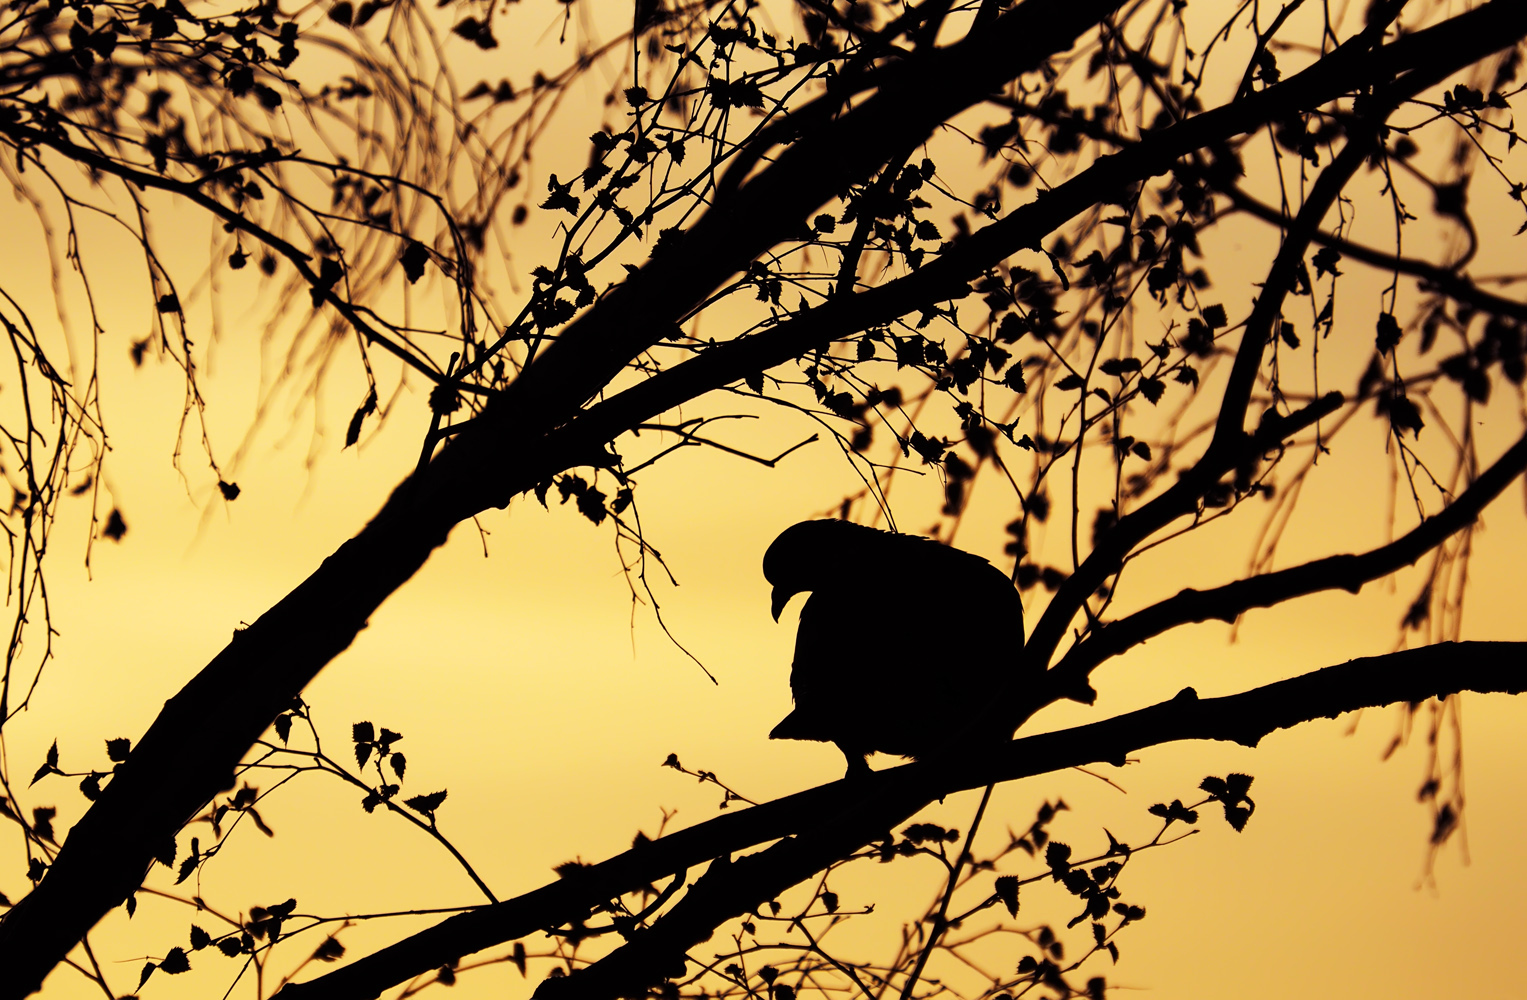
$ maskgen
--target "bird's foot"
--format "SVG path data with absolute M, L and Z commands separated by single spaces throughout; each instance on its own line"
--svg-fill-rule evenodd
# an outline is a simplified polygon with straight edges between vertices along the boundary
M 844 750 L 847 763 L 847 768 L 844 780 L 863 780 L 874 773 L 867 763 L 867 755 Z

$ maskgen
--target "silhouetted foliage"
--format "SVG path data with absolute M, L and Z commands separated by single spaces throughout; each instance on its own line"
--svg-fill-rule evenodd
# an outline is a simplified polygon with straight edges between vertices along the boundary
M 1478 515 L 1527 469 L 1527 435 L 1504 447 L 1477 428 L 1519 421 L 1527 305 L 1507 295 L 1517 274 L 1473 274 L 1482 247 L 1527 231 L 1524 186 L 1510 161 L 1527 4 L 1378 0 L 1362 5 L 1220 5 L 1173 0 L 781 0 L 757 5 L 638 0 L 611 31 L 590 4 L 369 1 L 285 10 L 276 2 L 13 0 L 0 27 L 0 168 L 13 195 L 37 213 L 57 286 L 81 302 L 91 349 L 76 350 L 0 279 L 0 315 L 16 364 L 0 398 L 10 609 L 0 728 L 25 709 L 52 650 L 41 559 L 62 504 L 85 497 L 92 536 L 133 544 L 113 495 L 96 349 L 119 351 L 93 291 L 99 221 L 132 240 L 149 334 L 126 343 L 131 363 L 176 365 L 208 495 L 233 504 L 242 493 L 207 423 L 200 373 L 233 273 L 271 307 L 263 333 L 286 350 L 285 377 L 312 391 L 339 364 L 366 379 L 340 448 L 361 445 L 403 387 L 419 383 L 420 461 L 375 517 L 287 597 L 234 637 L 140 736 L 110 739 L 94 767 L 66 772 L 56 743 L 26 790 L 3 784 L 0 818 L 15 828 L 30 889 L 0 921 L 0 997 L 25 995 L 116 905 L 132 913 L 154 862 L 188 883 L 244 823 L 267 835 L 261 769 L 315 772 L 347 786 L 362 809 L 408 822 L 453 856 L 487 901 L 383 950 L 348 957 L 334 920 L 287 899 L 191 932 L 143 964 L 136 988 L 223 961 L 226 982 L 288 954 L 304 972 L 280 997 L 372 996 L 417 977 L 448 986 L 475 964 L 512 963 L 545 1000 L 638 996 L 796 999 L 804 992 L 927 996 L 930 964 L 970 945 L 949 933 L 981 915 L 1020 952 L 982 996 L 1104 996 L 1095 964 L 1145 912 L 1118 884 L 1133 854 L 1167 844 L 1214 802 L 1237 832 L 1251 819 L 1250 775 L 1205 778 L 1202 800 L 1152 805 L 1154 834 L 1073 846 L 1050 836 L 1059 801 L 995 854 L 972 849 L 994 783 L 1102 761 L 1179 738 L 1256 742 L 1272 730 L 1371 705 L 1405 704 L 1431 737 L 1423 796 L 1440 846 L 1461 818 L 1460 775 L 1443 748 L 1458 690 L 1521 691 L 1521 645 L 1455 642 Z M 303 689 L 462 521 L 526 497 L 559 500 L 614 537 L 635 594 L 662 559 L 637 519 L 642 481 L 689 447 L 772 467 L 818 438 L 834 440 L 866 485 L 834 506 L 839 519 L 893 525 L 897 477 L 933 476 L 940 486 L 928 536 L 953 544 L 978 492 L 1001 491 L 1009 566 L 844 524 L 818 546 L 787 530 L 766 569 L 783 596 L 810 589 L 792 681 L 799 707 L 775 734 L 834 740 L 853 761 L 876 749 L 928 759 L 756 805 L 708 771 L 664 763 L 748 806 L 597 863 L 566 862 L 542 890 L 501 901 L 444 832 L 454 803 L 443 790 L 405 796 L 401 733 L 360 721 L 337 759 L 326 752 Z M 1215 700 L 1194 693 L 1087 726 L 1009 742 L 993 739 L 1062 698 L 1091 702 L 1098 668 L 1170 629 L 1371 583 L 1424 560 L 1425 578 L 1397 626 L 1406 648 Z M 1385 544 L 1280 566 L 1277 550 L 1302 490 L 1337 444 L 1384 455 L 1398 500 Z M 820 931 L 868 910 L 828 886 L 841 866 L 897 863 L 932 858 L 947 882 L 887 959 L 847 963 L 821 944 Z M 1173 597 L 1136 584 L 1178 537 L 1230 517 L 1261 525 L 1252 557 L 1209 584 L 1172 562 Z M 576 165 L 542 173 L 550 122 L 577 116 L 569 87 L 599 78 L 606 94 Z M 578 44 L 458 90 L 486 52 L 540 32 L 547 15 Z M 1012 922 L 1032 883 L 1059 885 L 1074 902 L 1064 928 Z M 986 794 L 964 833 L 914 818 L 927 803 L 973 787 Z M 729 440 L 727 420 L 777 414 L 777 447 L 757 456 Z M 59 846 L 49 804 L 62 775 L 92 804 Z M 693 950 L 725 927 L 736 954 L 713 959 Z M 185 262 L 189 226 L 211 233 L 211 254 Z M 513 245 L 552 247 L 521 273 Z

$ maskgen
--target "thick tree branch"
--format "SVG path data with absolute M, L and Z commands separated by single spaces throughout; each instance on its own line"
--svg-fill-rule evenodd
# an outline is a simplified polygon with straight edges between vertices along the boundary
M 0 999 L 30 993 L 94 922 L 138 887 L 147 868 L 184 822 L 232 780 L 234 766 L 267 725 L 335 654 L 346 648 L 380 602 L 412 575 L 455 524 L 489 506 L 500 506 L 556 471 L 590 459 L 627 424 L 588 422 L 595 435 L 556 432 L 628 362 L 669 334 L 678 318 L 765 250 L 787 238 L 810 212 L 846 187 L 872 176 L 890 154 L 1060 50 L 1121 4 L 1105 0 L 1027 0 L 962 43 L 911 58 L 896 72 L 886 72 L 879 92 L 797 141 L 742 186 L 724 211 L 709 212 L 679 243 L 578 320 L 477 420 L 449 441 L 428 468 L 396 489 L 379 515 L 282 601 L 244 631 L 171 701 L 70 836 L 41 883 L 0 921 Z M 1345 46 L 1294 78 L 1309 91 L 1283 91 L 1293 108 L 1420 65 L 1446 72 L 1514 42 L 1527 28 L 1527 4 L 1496 0 L 1372 54 Z M 972 255 L 998 260 L 1049 231 L 1025 217 L 1013 227 L 991 226 L 969 237 Z M 1159 166 L 1112 156 L 1094 167 L 1093 178 L 1133 182 L 1165 169 L 1179 152 L 1152 144 Z M 1202 130 L 1175 133 L 1182 144 L 1212 136 L 1242 111 L 1227 107 L 1184 123 Z M 1247 127 L 1257 127 L 1279 106 L 1271 88 L 1247 100 Z M 1068 190 L 1063 186 L 1033 209 L 1064 221 L 1082 208 L 1050 200 Z M 966 286 L 954 259 L 946 268 L 930 263 L 933 280 Z M 896 293 L 869 301 L 907 312 Z M 714 388 L 766 366 L 755 365 L 703 388 Z M 1077 186 L 1065 198 L 1096 195 Z M 636 417 L 637 422 L 668 408 L 661 406 Z
M 423 564 L 451 527 L 395 499 L 386 510 L 330 557 L 306 580 L 245 630 L 234 630 L 232 642 L 170 700 L 98 798 L 70 832 L 41 882 L 0 920 L 0 998 L 23 997 L 39 987 L 44 976 L 107 910 L 124 902 L 139 887 L 155 856 L 174 853 L 174 835 L 221 789 L 231 786 L 234 766 L 316 672 L 348 646 L 377 606 Z
M 1411 79 L 1432 50 L 1450 54 L 1445 66 L 1430 73 L 1446 76 L 1527 33 L 1527 7 L 1497 1 L 1372 52 L 1349 43 L 1305 70 L 1246 99 L 1217 108 L 1150 135 L 1115 154 L 1104 157 L 1039 198 L 965 238 L 917 271 L 855 295 L 836 298 L 759 334 L 719 344 L 588 409 L 570 426 L 581 440 L 607 440 L 713 389 L 787 362 L 833 341 L 894 320 L 931 302 L 967 296 L 970 282 L 1017 251 L 1039 246 L 1040 240 L 1098 202 L 1100 197 L 1169 170 L 1180 157 L 1321 106 L 1376 79 L 1405 75 L 1404 93 L 1427 84 L 1432 77 Z
M 1168 702 L 1091 725 L 1015 740 L 989 759 L 908 764 L 853 782 L 839 781 L 702 824 L 639 847 L 521 897 L 449 918 L 436 926 L 307 983 L 288 985 L 278 1000 L 368 1000 L 389 987 L 466 954 L 587 916 L 593 907 L 675 872 L 772 840 L 786 838 L 760 854 L 713 866 L 656 926 L 593 966 L 543 990 L 552 1000 L 598 1000 L 637 992 L 679 965 L 684 950 L 705 939 L 725 920 L 746 913 L 869 842 L 934 799 L 956 792 L 1099 762 L 1122 763 L 1127 756 L 1146 747 L 1182 740 L 1225 740 L 1253 747 L 1270 732 L 1364 708 L 1443 697 L 1465 691 L 1518 694 L 1527 689 L 1527 643 L 1460 642 L 1440 644 L 1348 662 L 1233 696 L 1201 700 L 1189 689 Z
M 1245 413 L 1265 347 L 1313 235 L 1343 187 L 1378 143 L 1376 132 L 1348 129 L 1348 143 L 1317 179 L 1289 230 L 1247 321 L 1228 380 L 1212 440 L 1200 460 L 1169 489 L 1120 521 L 1057 592 L 1030 636 L 1025 655 L 1047 665 L 1068 628 L 1089 597 L 1119 566 L 1136 545 L 1176 518 L 1195 509 L 1199 500 L 1233 465 L 1234 453 L 1243 446 Z M 1497 18 L 1488 24 L 1504 34 L 1485 38 L 1463 28 L 1458 17 L 1426 31 L 1405 36 L 1374 55 L 1374 63 L 1389 71 L 1368 81 L 1374 88 L 1361 111 L 1370 117 L 1358 127 L 1376 130 L 1395 107 L 1487 54 L 1516 43 L 1527 31 L 1527 6 L 1497 7 L 1493 3 L 1470 13 Z M 1373 20 L 1368 29 L 1337 50 L 1357 47 L 1386 21 Z M 1427 58 L 1408 70 L 1401 61 L 1408 56 Z M 1391 4 L 1386 11 L 1392 18 L 1403 4 Z M 1469 29 L 1486 26 L 1475 21 Z M 1382 85 L 1392 75 L 1395 82 Z
M 548 415 L 555 427 L 607 386 L 631 361 L 674 334 L 677 323 L 699 303 L 770 248 L 794 238 L 813 211 L 854 184 L 866 182 L 894 156 L 926 139 L 937 126 L 1074 44 L 1077 38 L 1122 5 L 1122 0 L 1024 0 L 979 34 L 950 46 L 918 53 L 876 71 L 877 91 L 855 106 L 832 116 L 808 114 L 801 133 L 770 162 L 683 232 L 673 252 L 655 257 L 590 310 L 562 330 L 556 342 L 506 390 L 497 418 L 513 423 Z
M 233 780 L 234 768 L 252 743 L 328 661 L 347 647 L 378 605 L 413 574 L 454 525 L 490 506 L 501 506 L 556 471 L 593 460 L 605 443 L 545 437 L 641 352 L 667 335 L 677 318 L 760 252 L 782 240 L 815 208 L 848 184 L 870 177 L 889 154 L 1060 50 L 1064 50 L 1122 0 L 1025 0 L 979 39 L 927 53 L 896 74 L 888 73 L 882 91 L 799 141 L 744 186 L 725 212 L 708 212 L 674 251 L 654 261 L 578 321 L 423 470 L 396 489 L 379 515 L 293 592 L 236 638 L 169 703 L 68 838 L 43 880 L 0 921 L 0 999 L 29 994 L 97 920 L 138 888 L 149 866 L 184 823 Z M 227 210 L 193 189 L 176 192 L 218 213 Z
M 1485 507 L 1527 468 L 1527 435 L 1523 436 L 1447 507 L 1394 541 L 1364 553 L 1335 555 L 1206 590 L 1186 589 L 1170 598 L 1101 627 L 1081 643 L 1071 648 L 1045 679 L 1058 696 L 1082 686 L 1094 668 L 1106 660 L 1179 625 L 1216 619 L 1229 622 L 1252 608 L 1271 607 L 1294 598 L 1326 590 L 1342 589 L 1355 594 L 1366 584 L 1414 563 L 1455 533 L 1474 523 Z

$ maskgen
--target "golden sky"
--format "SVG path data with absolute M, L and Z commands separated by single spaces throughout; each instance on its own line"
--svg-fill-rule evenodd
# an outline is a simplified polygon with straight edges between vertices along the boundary
M 502 899 L 541 886 L 564 860 L 597 861 L 627 848 L 634 833 L 695 824 L 715 814 L 719 793 L 660 765 L 670 752 L 759 801 L 841 777 L 842 757 L 829 745 L 767 741 L 768 729 L 789 710 L 788 674 L 795 608 L 774 624 L 758 562 L 769 541 L 789 523 L 828 511 L 859 482 L 834 445 L 818 442 L 773 469 L 717 453 L 682 452 L 641 478 L 641 523 L 680 583 L 651 574 L 667 627 L 719 680 L 714 685 L 632 598 L 607 525 L 595 528 L 572 509 L 523 499 L 457 529 L 448 543 L 305 693 L 329 752 L 347 757 L 349 724 L 365 719 L 405 734 L 408 795 L 449 788 L 440 824 Z M 998 790 L 980 842 L 996 845 L 1057 796 L 1070 804 L 1052 833 L 1089 855 L 1112 835 L 1135 844 L 1155 834 L 1152 802 L 1194 799 L 1205 774 L 1252 773 L 1257 813 L 1240 835 L 1207 809 L 1194 837 L 1132 859 L 1120 886 L 1149 916 L 1120 936 L 1121 964 L 1089 968 L 1132 993 L 1183 999 L 1517 994 L 1527 974 L 1516 901 L 1527 870 L 1517 843 L 1527 791 L 1518 735 L 1527 718 L 1516 699 L 1462 697 L 1467 825 L 1427 868 L 1428 810 L 1416 801 L 1427 750 L 1419 737 L 1382 762 L 1399 722 L 1398 709 L 1316 723 L 1268 737 L 1258 749 L 1189 743 L 1146 750 L 1130 766 L 1033 778 Z M 66 771 L 104 766 L 103 739 L 142 734 L 162 704 L 246 622 L 254 620 L 365 522 L 414 463 L 427 418 L 421 386 L 411 383 L 384 427 L 342 452 L 344 425 L 365 389 L 353 366 L 339 365 L 317 399 L 281 389 L 234 477 L 244 493 L 222 505 L 191 444 L 184 478 L 170 464 L 181 407 L 181 377 L 168 363 L 131 367 L 127 345 L 147 332 L 149 302 L 128 245 L 98 227 L 93 252 L 107 330 L 99 342 L 112 453 L 105 482 L 130 527 L 122 544 L 98 543 L 88 573 L 81 560 L 89 515 L 83 501 L 64 508 L 50 554 L 56 654 L 27 713 L 10 723 L 5 749 L 12 781 L 24 781 L 56 738 Z M 361 812 L 358 792 L 319 776 L 299 776 L 261 808 L 275 838 L 244 828 L 200 878 L 200 894 L 230 911 L 297 898 L 300 912 L 333 915 L 474 904 L 482 898 L 441 849 L 393 817 Z M 1210 696 L 1390 649 L 1419 577 L 1412 571 L 1351 594 L 1322 595 L 1247 616 L 1237 632 L 1213 623 L 1161 637 L 1096 674 L 1097 706 L 1062 705 L 1030 723 L 1036 731 L 1101 718 L 1170 696 L 1186 684 Z M 1388 467 L 1379 430 L 1347 432 L 1309 486 L 1280 563 L 1379 543 L 1388 533 Z M 230 305 L 205 358 L 211 438 L 226 461 L 284 360 L 279 346 L 260 343 L 258 273 L 225 276 Z M 1488 511 L 1472 564 L 1462 638 L 1519 640 L 1523 493 L 1514 487 Z M 933 866 L 908 862 L 847 873 L 838 887 L 845 910 L 875 903 L 876 915 L 844 927 L 846 958 L 883 957 L 942 880 Z M 92 936 L 116 993 L 131 992 L 143 960 L 184 942 L 188 923 L 222 929 L 184 904 L 142 896 L 136 918 L 116 910 Z M 1188 585 L 1220 583 L 1245 568 L 1250 535 L 1234 528 L 1206 531 L 1141 564 L 1128 608 Z M 40 324 L 51 316 L 50 278 L 25 207 L 6 204 L 0 265 Z M 1211 248 L 1233 322 L 1249 308 L 1254 277 L 1267 261 L 1265 234 L 1232 228 Z M 1352 267 L 1352 321 L 1326 345 L 1334 384 L 1346 389 L 1367 358 L 1375 282 Z M 1012 501 L 984 483 L 957 542 L 998 562 Z M 236 964 L 202 951 L 185 977 L 154 976 L 145 997 L 221 997 Z M 815 432 L 814 422 L 769 409 L 725 438 L 772 455 Z M 461 975 L 453 997 L 525 997 L 536 982 L 503 963 Z M 341 938 L 355 957 L 434 921 L 405 916 L 346 929 Z M 938 484 L 901 482 L 892 500 L 904 531 L 932 523 Z M 1028 889 L 1016 925 L 1065 924 L 1074 902 L 1053 886 Z M 1520 399 L 1499 391 L 1478 431 L 1492 445 L 1519 433 Z M 22 804 L 55 804 L 65 830 L 85 807 L 70 781 L 49 777 Z M 78 973 L 60 968 L 46 984 L 48 998 L 100 996 Z M 969 793 L 930 809 L 928 818 L 964 829 L 976 804 Z M 26 889 L 20 864 L 0 869 L 0 890 L 15 899 Z M 995 944 L 981 953 L 1004 975 L 1022 952 Z M 1505 271 L 1517 246 L 1488 233 L 1489 248 Z M 209 236 L 191 228 L 179 252 L 193 262 Z M 592 106 L 567 133 L 586 136 L 602 113 Z M 1047 595 L 1038 588 L 1024 595 L 1031 626 Z M 171 877 L 157 868 L 149 882 L 172 892 Z M 532 244 L 515 266 L 536 263 Z

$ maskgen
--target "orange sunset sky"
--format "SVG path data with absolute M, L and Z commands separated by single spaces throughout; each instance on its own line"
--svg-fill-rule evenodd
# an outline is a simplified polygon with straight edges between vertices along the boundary
M 598 861 L 628 848 L 634 835 L 696 824 L 716 814 L 720 792 L 661 765 L 670 752 L 758 802 L 842 777 L 842 757 L 831 745 L 766 740 L 791 703 L 787 680 L 798 602 L 774 624 L 759 563 L 768 542 L 791 522 L 828 513 L 861 483 L 835 444 L 817 441 L 774 468 L 695 448 L 640 474 L 641 525 L 678 580 L 651 572 L 664 623 L 717 682 L 666 637 L 645 599 L 634 606 L 608 524 L 595 528 L 569 505 L 544 509 L 528 496 L 463 526 L 304 694 L 330 753 L 347 757 L 350 724 L 365 719 L 405 734 L 406 795 L 449 789 L 440 825 L 502 900 L 545 884 L 565 860 Z M 1120 887 L 1148 916 L 1120 936 L 1121 963 L 1089 966 L 1123 994 L 1187 1000 L 1212 998 L 1518 996 L 1527 977 L 1519 900 L 1527 875 L 1519 833 L 1527 823 L 1526 702 L 1468 694 L 1458 701 L 1468 806 L 1463 829 L 1429 864 L 1430 811 L 1416 799 L 1426 763 L 1423 716 L 1404 747 L 1381 759 L 1403 723 L 1397 707 L 1272 734 L 1259 747 L 1183 743 L 1144 750 L 1130 765 L 1038 777 L 1000 787 L 978 843 L 991 849 L 1028 825 L 1044 800 L 1067 801 L 1051 832 L 1083 854 L 1154 835 L 1153 802 L 1196 799 L 1204 775 L 1254 774 L 1255 817 L 1239 835 L 1209 809 L 1186 841 L 1133 858 Z M 153 354 L 135 369 L 128 346 L 148 333 L 151 307 L 140 253 L 107 222 L 91 220 L 81 242 L 106 330 L 97 340 L 111 451 L 103 484 L 130 528 L 120 544 L 98 540 L 87 570 L 88 499 L 64 506 L 49 552 L 55 652 L 27 711 L 8 723 L 3 753 L 13 787 L 23 787 L 56 738 L 66 771 L 104 766 L 103 739 L 139 736 L 184 681 L 364 524 L 418 460 L 429 386 L 404 379 L 387 420 L 342 451 L 346 423 L 366 388 L 353 356 L 342 354 L 315 395 L 279 337 L 260 336 L 269 302 L 256 269 L 223 274 L 217 335 L 205 295 L 189 304 L 208 398 L 207 435 L 242 495 L 224 504 L 189 432 L 179 473 L 171 462 L 184 401 L 181 372 Z M 226 913 L 296 897 L 299 912 L 335 915 L 473 905 L 483 898 L 442 849 L 394 817 L 362 812 L 357 791 L 318 776 L 298 776 L 260 809 L 276 837 L 241 828 L 195 890 Z M 1187 684 L 1215 696 L 1396 647 L 1399 622 L 1422 577 L 1413 569 L 1352 594 L 1319 595 L 1246 616 L 1235 631 L 1220 622 L 1178 629 L 1099 669 L 1097 705 L 1058 705 L 1030 722 L 1028 732 L 1093 721 L 1170 697 Z M 1414 510 L 1395 497 L 1383 426 L 1365 419 L 1339 436 L 1305 488 L 1277 564 L 1370 547 L 1415 524 Z M 1487 510 L 1470 567 L 1462 639 L 1522 640 L 1521 577 L 1527 542 L 1520 484 Z M 911 861 L 849 869 L 835 885 L 846 909 L 876 908 L 837 931 L 845 958 L 883 957 L 942 882 L 942 871 Z M 1138 563 L 1119 613 L 1189 586 L 1213 586 L 1246 571 L 1257 514 L 1183 538 Z M 141 894 L 136 917 L 115 910 L 91 937 L 117 995 L 132 993 L 143 961 L 184 943 L 188 924 L 218 924 L 181 902 Z M 44 335 L 64 343 L 40 224 L 25 204 L 0 198 L 0 272 Z M 574 91 L 539 151 L 525 197 L 538 201 L 549 173 L 581 169 L 588 133 L 622 113 L 599 102 L 621 71 L 617 60 Z M 1218 296 L 1235 323 L 1244 318 L 1276 242 L 1261 223 L 1230 219 L 1204 241 Z M 461 44 L 458 79 L 527 79 L 536 65 L 558 61 L 559 6 L 528 1 L 509 12 L 525 29 L 489 57 Z M 1322 384 L 1350 390 L 1368 358 L 1382 277 L 1351 264 L 1343 281 L 1344 317 L 1322 347 Z M 709 411 L 757 414 L 716 432 L 730 445 L 771 457 L 820 429 L 805 415 L 728 399 Z M 994 479 L 980 483 L 955 543 L 1010 569 L 1002 548 L 1015 501 Z M 237 963 L 200 951 L 188 976 L 151 978 L 145 998 L 220 998 L 233 982 Z M 549 966 L 500 963 L 461 973 L 452 998 L 526 997 Z M 533 211 L 500 275 L 497 294 L 517 308 L 527 272 L 548 254 L 551 223 Z M 1521 256 L 1517 214 L 1481 210 L 1480 275 L 1510 272 Z M 170 263 L 192 282 L 206 265 L 211 227 L 166 207 L 158 231 L 176 233 Z M 920 532 L 937 520 L 937 477 L 904 475 L 890 495 L 898 528 Z M 1499 386 L 1475 429 L 1488 460 L 1521 432 L 1522 397 Z M 403 915 L 346 928 L 340 938 L 357 957 L 437 920 Z M 1076 907 L 1057 885 L 1026 888 L 1018 926 L 1064 925 Z M 1375 174 L 1360 174 L 1351 187 L 1358 229 L 1382 246 L 1389 223 Z M 25 793 L 21 806 L 57 805 L 61 832 L 85 810 L 72 781 L 50 777 Z M 566 43 L 614 34 L 629 7 L 595 3 Z M 78 352 L 90 350 L 77 281 L 64 270 L 57 286 Z M 1459 237 L 1445 225 L 1418 223 L 1410 252 L 1442 259 Z M 925 818 L 965 830 L 979 796 L 966 792 L 931 808 Z M 101 995 L 76 972 L 60 967 L 45 984 L 48 1000 Z M 1010 974 L 1020 952 L 995 940 L 980 953 L 994 974 Z M 26 892 L 25 869 L 13 860 L 0 870 L 0 890 L 14 900 Z M 420 314 L 449 310 L 448 288 L 421 294 Z M 1207 31 L 1232 4 L 1194 0 Z M 1038 587 L 1023 594 L 1031 627 L 1049 595 Z M 156 867 L 148 885 L 184 895 L 168 870 Z M 1429 424 L 1418 444 L 1447 451 L 1442 428 Z M 647 438 L 618 444 L 629 458 L 657 450 Z M 718 338 L 729 314 L 716 309 L 703 320 Z M 253 998 L 257 985 L 246 976 L 230 995 Z M 533 956 L 550 946 L 536 935 L 524 942 Z M 1518 149 L 1506 169 L 1527 167 Z

